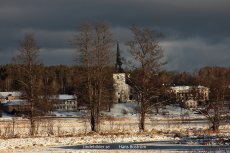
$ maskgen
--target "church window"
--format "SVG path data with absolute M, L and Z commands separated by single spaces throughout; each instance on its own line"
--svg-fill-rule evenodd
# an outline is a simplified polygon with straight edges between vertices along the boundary
M 133 96 L 131 95 L 129 95 L 129 100 L 132 100 L 133 98 Z

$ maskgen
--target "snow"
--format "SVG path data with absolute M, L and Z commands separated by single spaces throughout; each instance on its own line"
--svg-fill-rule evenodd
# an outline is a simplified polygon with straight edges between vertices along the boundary
M 69 112 L 63 111 L 54 111 L 53 114 L 54 114 L 58 117 L 80 117 L 84 116 L 85 113 L 81 111 L 80 112 L 72 111 L 67 111 Z
M 166 105 L 168 106 L 163 106 L 159 108 L 158 109 L 158 114 L 155 108 L 153 110 L 152 108 L 152 113 L 148 115 L 147 116 L 152 119 L 161 120 L 167 118 L 171 119 L 176 118 L 180 118 L 181 120 L 182 115 L 187 114 L 188 114 L 187 118 L 192 119 L 199 118 L 203 118 L 205 117 L 201 115 L 196 112 L 195 110 L 182 108 L 177 105 Z M 113 117 L 118 117 L 133 118 L 137 118 L 138 116 L 138 115 L 135 110 L 136 109 L 134 108 L 139 106 L 135 103 L 116 103 L 118 104 L 113 104 L 113 105 L 110 112 L 104 111 L 102 111 L 105 115 Z M 125 111 L 125 114 L 122 112 Z
M 134 108 L 138 106 L 136 103 L 116 103 L 118 104 L 113 104 L 112 108 L 111 108 L 110 112 L 105 111 L 101 111 L 104 112 L 102 113 L 108 116 L 115 117 L 133 117 L 134 113 Z M 127 113 L 128 114 L 124 115 L 123 111 L 124 109 Z
M 5 113 L 6 112 L 2 111 L 2 117 L 0 117 L 0 122 L 8 121 L 12 121 L 13 115 Z
M 128 137 L 112 135 L 102 136 L 104 135 L 98 135 L 94 134 L 96 135 L 91 136 L 73 137 L 56 137 L 36 138 L 19 138 L 11 139 L 3 140 L 5 139 L 0 139 L 0 145 L 1 143 L 0 149 L 9 149 L 22 148 L 38 146 L 48 146 L 67 145 L 73 145 L 88 144 L 105 143 L 109 143 L 114 142 L 112 143 L 121 142 L 133 142 L 134 140 L 138 142 L 146 141 L 161 140 L 170 140 L 168 137 L 164 136 L 159 136 L 153 137 L 155 136 L 137 135 L 132 135 Z M 173 140 L 172 137 L 171 140 Z
M 1 100 L 1 103 L 4 104 L 8 102 L 10 100 L 3 99 L 5 100 Z
M 23 100 L 9 100 L 8 102 L 3 105 L 4 106 L 17 105 L 24 105 L 27 103 Z
M 21 96 L 23 94 L 20 92 L 14 91 L 16 92 L 0 92 L 0 96 L 2 97 L 6 97 L 10 95 L 14 97 L 15 96 Z
M 101 112 L 104 118 L 101 122 L 100 125 L 101 134 L 92 133 L 90 129 L 89 120 L 87 111 L 71 112 L 54 112 L 55 115 L 61 118 L 53 119 L 45 119 L 39 122 L 37 137 L 28 137 L 29 129 L 29 121 L 18 117 L 15 121 L 14 138 L 10 138 L 13 129 L 12 116 L 3 112 L 3 116 L 0 121 L 9 121 L 7 122 L 0 122 L 0 134 L 2 139 L 0 139 L 0 152 L 8 151 L 11 152 L 34 152 L 40 147 L 45 147 L 42 151 L 37 150 L 37 152 L 49 152 L 45 149 L 49 146 L 78 145 L 85 144 L 111 143 L 120 142 L 135 142 L 158 141 L 175 141 L 179 143 L 185 143 L 190 145 L 199 143 L 198 142 L 190 140 L 208 132 L 203 131 L 209 127 L 209 123 L 197 123 L 199 122 L 182 123 L 181 119 L 183 115 L 190 119 L 202 118 L 204 116 L 197 114 L 191 109 L 182 109 L 176 105 L 172 105 L 160 108 L 158 114 L 156 114 L 156 109 L 152 110 L 152 113 L 147 115 L 146 120 L 146 127 L 147 131 L 139 134 L 138 123 L 139 117 L 134 108 L 138 105 L 134 103 L 120 103 L 112 105 L 110 113 L 106 110 Z M 221 126 L 222 131 L 229 131 L 228 125 Z M 224 133 L 224 136 L 228 139 L 229 133 Z M 55 149 L 51 151 L 54 153 L 59 151 Z
M 75 100 L 76 98 L 76 96 L 74 95 L 62 94 L 60 94 L 56 97 L 54 96 L 50 98 L 53 99 L 66 100 Z
M 184 90 L 189 90 L 195 87 L 191 86 L 173 86 L 169 88 L 171 89 Z M 200 86 L 196 86 L 195 88 L 207 88 L 203 86 L 198 85 Z

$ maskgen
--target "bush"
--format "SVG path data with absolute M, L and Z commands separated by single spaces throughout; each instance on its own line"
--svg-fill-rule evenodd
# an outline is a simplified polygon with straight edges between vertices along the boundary
M 127 115 L 128 113 L 126 109 L 122 109 L 121 112 L 123 115 Z

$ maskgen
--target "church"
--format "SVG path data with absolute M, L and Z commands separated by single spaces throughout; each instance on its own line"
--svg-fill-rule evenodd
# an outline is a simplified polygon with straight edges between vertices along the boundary
M 135 101 L 134 96 L 134 91 L 132 86 L 132 82 L 130 78 L 126 76 L 127 75 L 123 72 L 121 59 L 119 47 L 119 42 L 117 42 L 117 51 L 116 64 L 115 64 L 117 71 L 118 72 L 113 74 L 113 79 L 114 97 L 113 102 L 116 103 L 120 103 L 133 102 Z

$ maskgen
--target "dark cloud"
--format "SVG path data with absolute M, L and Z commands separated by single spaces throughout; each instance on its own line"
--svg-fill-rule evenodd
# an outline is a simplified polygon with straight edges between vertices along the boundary
M 207 43 L 203 40 L 200 38 L 193 38 L 189 39 L 180 40 L 172 41 L 166 41 L 161 44 L 165 47 L 165 59 L 170 63 L 165 67 L 172 70 L 188 71 L 192 72 L 195 68 L 201 68 L 207 66 L 220 66 L 227 67 L 229 66 L 230 52 L 229 47 L 230 49 L 230 44 L 223 41 L 224 42 L 213 44 Z M 229 40 L 226 40 L 226 42 L 229 42 Z
M 70 64 L 70 60 L 73 56 L 70 52 L 71 48 L 67 42 L 77 30 L 77 26 L 84 21 L 94 21 L 102 19 L 111 24 L 113 32 L 115 33 L 114 37 L 119 39 L 124 51 L 125 51 L 124 43 L 133 38 L 128 28 L 133 24 L 143 27 L 149 27 L 164 33 L 166 37 L 160 42 L 165 50 L 165 59 L 169 61 L 168 65 L 164 67 L 169 70 L 191 71 L 195 68 L 199 68 L 205 66 L 229 66 L 230 34 L 229 28 L 230 22 L 229 18 L 230 14 L 230 0 L 224 0 L 219 1 L 213 0 L 176 0 L 170 1 L 148 0 L 118 0 L 114 1 L 102 0 L 51 0 L 47 1 L 41 0 L 38 1 L 24 0 L 11 1 L 3 0 L 0 3 L 0 34 L 0 57 L 4 60 L 1 60 L 0 64 L 10 63 L 11 59 L 10 55 L 13 55 L 18 48 L 18 44 L 17 40 L 23 39 L 25 33 L 34 31 L 36 40 L 43 48 L 41 56 L 47 65 Z M 129 58 L 127 53 L 124 52 L 123 55 Z M 214 55 L 218 53 L 219 57 Z M 54 53 L 58 50 L 58 54 Z

